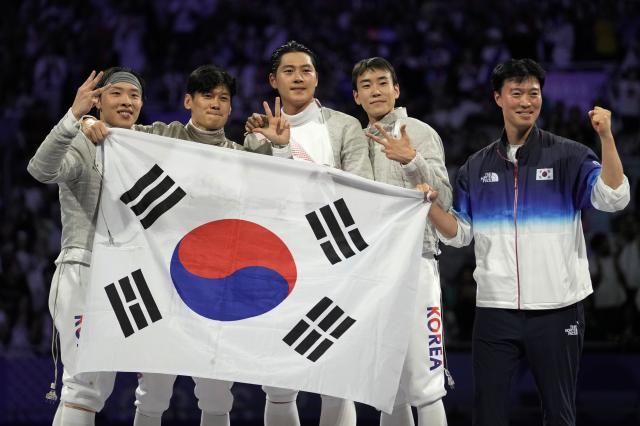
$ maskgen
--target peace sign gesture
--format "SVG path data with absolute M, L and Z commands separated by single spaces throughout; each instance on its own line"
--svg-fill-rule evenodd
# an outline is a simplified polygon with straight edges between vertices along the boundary
M 87 114 L 98 101 L 100 95 L 109 85 L 96 89 L 95 86 L 99 83 L 103 76 L 103 70 L 96 74 L 95 69 L 78 89 L 72 106 L 71 111 L 76 119 L 80 119 L 83 115 Z
M 416 155 L 416 151 L 411 144 L 410 139 L 406 131 L 406 125 L 402 125 L 400 128 L 401 135 L 399 139 L 395 138 L 390 134 L 378 123 L 373 126 L 379 131 L 381 136 L 376 136 L 370 133 L 366 133 L 366 136 L 383 146 L 382 152 L 391 160 L 399 162 L 404 165 L 412 161 Z
M 263 107 L 264 107 L 267 120 L 267 127 L 256 127 L 252 129 L 252 132 L 261 134 L 274 144 L 281 145 L 283 146 L 288 144 L 290 140 L 290 126 L 286 118 L 281 115 L 280 98 L 276 96 L 275 103 L 275 116 L 272 112 L 267 101 L 263 102 Z

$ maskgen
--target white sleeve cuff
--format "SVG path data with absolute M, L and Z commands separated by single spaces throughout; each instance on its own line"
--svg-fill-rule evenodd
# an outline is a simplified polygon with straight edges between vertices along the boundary
M 287 158 L 289 159 L 292 158 L 291 145 L 291 143 L 290 143 L 286 145 L 281 145 L 273 144 L 269 141 L 270 144 L 272 148 L 272 154 L 274 157 Z
M 76 133 L 80 127 L 80 123 L 75 117 L 71 111 L 71 107 L 69 109 L 61 121 L 61 125 L 66 132 L 72 133 Z
M 591 193 L 591 202 L 594 207 L 599 210 L 609 212 L 617 211 L 623 209 L 630 202 L 630 185 L 627 177 L 624 176 L 622 184 L 617 188 L 612 188 L 606 185 L 599 175 Z
M 274 144 L 262 134 L 260 133 L 254 133 L 255 136 L 258 141 L 270 144 L 273 150 L 274 155 L 281 156 L 279 155 L 284 155 L 284 153 L 289 151 L 291 143 L 288 143 L 285 145 Z
M 437 237 L 446 245 L 456 247 L 463 247 L 471 243 L 472 237 L 472 231 L 471 226 L 467 221 L 463 220 L 452 211 L 452 213 L 456 216 L 457 220 L 457 231 L 455 236 L 448 238 L 443 235 L 436 229 Z
M 271 143 L 272 148 L 275 150 L 285 150 L 289 149 L 290 144 L 282 145 Z
M 611 194 L 622 195 L 626 190 L 629 185 L 628 178 L 623 174 L 623 181 L 618 188 L 612 188 L 605 184 L 601 177 L 602 176 L 598 176 L 595 187 L 600 191 L 604 191 Z
M 402 169 L 407 173 L 411 174 L 416 172 L 418 168 L 417 164 L 419 153 L 416 149 L 416 153 L 413 159 L 408 163 L 406 165 L 400 164 Z

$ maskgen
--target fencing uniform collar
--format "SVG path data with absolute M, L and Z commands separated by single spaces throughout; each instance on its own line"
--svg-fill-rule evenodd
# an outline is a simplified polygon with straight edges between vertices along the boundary
M 321 114 L 321 108 L 319 103 L 315 98 L 305 109 L 298 113 L 293 115 L 288 115 L 282 109 L 282 116 L 285 117 L 292 127 L 296 127 L 318 119 Z
M 205 130 L 198 128 L 190 119 L 185 128 L 187 132 L 191 137 L 193 141 L 213 145 L 220 145 L 227 141 L 226 136 L 224 131 L 224 127 L 214 130 Z

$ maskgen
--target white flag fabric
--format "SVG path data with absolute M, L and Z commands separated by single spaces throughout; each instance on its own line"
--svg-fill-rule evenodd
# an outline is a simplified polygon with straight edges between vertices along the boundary
M 412 325 L 424 228 L 428 207 L 420 193 L 364 179 L 329 167 L 204 145 L 120 129 L 112 129 L 100 152 L 103 159 L 103 183 L 91 266 L 90 283 L 79 346 L 78 371 L 123 371 L 179 374 L 290 388 L 354 400 L 388 411 L 392 410 Z

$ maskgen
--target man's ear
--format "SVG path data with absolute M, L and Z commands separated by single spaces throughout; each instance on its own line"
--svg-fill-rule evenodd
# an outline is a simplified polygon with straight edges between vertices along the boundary
M 496 91 L 494 91 L 494 100 L 499 107 L 502 108 L 502 97 L 500 93 Z
M 361 105 L 361 101 L 359 100 L 359 96 L 357 90 L 352 90 L 353 97 L 355 102 L 357 105 Z
M 273 89 L 277 89 L 277 84 L 275 75 L 272 73 L 270 73 L 269 76 L 269 82 L 271 86 Z
M 185 93 L 184 104 L 185 109 L 190 110 L 191 110 L 193 100 L 191 95 L 187 93 L 186 95 Z

